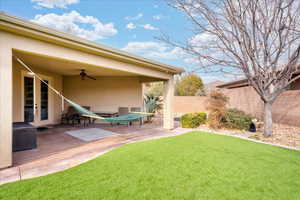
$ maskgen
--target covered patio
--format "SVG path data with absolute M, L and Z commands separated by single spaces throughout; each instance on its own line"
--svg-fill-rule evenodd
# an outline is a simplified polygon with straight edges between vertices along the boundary
M 171 130 L 166 130 L 161 126 L 162 118 L 158 117 L 151 123 L 146 123 L 142 128 L 138 125 L 133 125 L 133 127 L 128 127 L 125 125 L 111 127 L 109 124 L 93 124 L 87 128 L 81 127 L 76 127 L 65 125 L 55 125 L 51 128 L 41 131 L 38 135 L 38 147 L 35 149 L 25 151 L 13 152 L 13 167 L 7 168 L 0 170 L 0 185 L 6 183 L 19 180 L 42 176 L 67 169 L 78 165 L 94 158 L 113 149 L 125 144 L 157 138 L 175 136 L 189 131 L 189 129 L 185 129 L 178 128 L 178 123 L 175 123 L 175 129 Z M 89 142 L 83 141 L 68 135 L 65 131 L 89 129 L 90 128 L 95 128 L 114 132 L 118 134 L 118 135 Z
M 68 127 L 56 126 L 61 120 L 61 114 L 69 106 L 61 97 L 57 95 L 18 62 L 17 58 L 21 60 L 61 94 L 82 106 L 88 106 L 94 112 L 117 112 L 119 107 L 136 108 L 143 109 L 143 83 L 158 81 L 163 81 L 165 86 L 163 116 L 160 123 L 155 125 L 159 130 L 163 128 L 169 130 L 174 128 L 172 105 L 174 89 L 174 75 L 180 74 L 183 70 L 120 51 L 87 41 L 77 37 L 40 26 L 36 24 L 4 14 L 0 14 L 0 89 L 1 93 L 0 100 L 0 168 L 23 164 L 33 159 L 38 159 L 49 156 L 58 150 L 62 151 L 83 145 L 83 141 L 78 141 L 62 134 L 66 130 L 74 127 Z M 36 127 L 47 126 L 55 126 L 44 132 L 38 132 L 38 148 L 34 151 L 12 153 L 13 122 L 27 122 Z M 115 132 L 125 135 L 135 131 L 135 129 L 145 130 L 153 125 L 146 125 L 141 127 L 137 126 L 129 127 L 123 126 L 113 127 Z M 83 68 L 88 75 L 92 76 L 97 80 L 87 79 L 82 80 L 79 75 Z M 110 125 L 101 122 L 91 126 L 111 130 Z
M 87 146 L 93 143 L 103 143 L 103 145 L 108 141 L 122 141 L 136 139 L 140 140 L 141 139 L 151 137 L 161 133 L 165 131 L 162 127 L 162 120 L 161 116 L 157 116 L 151 123 L 146 123 L 141 127 L 138 122 L 134 122 L 130 127 L 124 124 L 113 126 L 107 123 L 98 123 L 92 124 L 87 127 L 80 126 L 64 125 L 59 124 L 55 125 L 51 125 L 46 129 L 42 129 L 38 131 L 37 138 L 37 148 L 29 150 L 13 152 L 13 166 L 19 166 L 40 160 L 48 157 L 60 152 L 63 152 L 80 147 L 79 149 L 83 146 Z M 90 141 L 86 141 L 68 134 L 68 132 L 77 131 L 83 131 L 87 132 L 90 130 L 108 131 L 116 135 L 108 136 L 110 135 L 98 139 L 94 139 Z M 177 126 L 175 122 L 175 128 Z

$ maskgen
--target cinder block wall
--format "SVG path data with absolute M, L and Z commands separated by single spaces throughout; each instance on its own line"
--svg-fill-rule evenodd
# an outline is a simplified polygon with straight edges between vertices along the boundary
M 278 97 L 273 106 L 273 120 L 278 123 L 291 125 L 300 126 L 300 91 L 296 85 L 290 89 L 294 89 L 283 93 L 283 94 Z M 254 89 L 250 87 L 241 87 L 243 88 L 228 89 L 223 91 L 229 98 L 229 108 L 237 108 L 246 112 L 247 113 L 252 115 L 259 119 L 262 119 L 263 111 L 263 103 L 258 95 Z M 196 112 L 206 112 L 207 97 L 190 96 L 174 96 L 174 111 L 178 116 L 185 113 Z
M 274 103 L 272 108 L 273 118 L 274 122 L 285 124 L 300 126 L 300 90 L 289 90 L 280 95 Z M 243 88 L 228 89 L 223 92 L 230 98 L 229 103 L 229 107 L 233 108 L 237 108 L 246 112 L 262 120 L 263 110 L 263 103 L 262 101 L 253 88 L 249 87 L 241 87 Z

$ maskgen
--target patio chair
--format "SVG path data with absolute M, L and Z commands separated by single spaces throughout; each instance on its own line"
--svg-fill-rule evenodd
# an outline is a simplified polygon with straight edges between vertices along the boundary
M 130 112 L 142 112 L 142 111 L 141 107 L 131 107 L 130 110 Z M 144 122 L 143 118 L 140 118 L 139 121 L 140 125 L 143 125 L 144 123 Z
M 118 116 L 120 116 L 127 115 L 129 112 L 129 108 L 127 107 L 119 107 L 118 110 Z M 127 125 L 131 125 L 131 123 L 127 123 Z M 116 124 L 118 125 L 121 123 L 119 122 Z M 110 124 L 113 125 L 113 123 Z
M 61 116 L 61 124 L 69 124 L 69 123 L 73 118 L 73 116 L 77 113 L 78 113 L 76 109 L 72 106 L 69 106 L 66 112 L 63 112 Z
M 125 115 L 129 113 L 129 108 L 127 107 L 119 107 L 118 110 L 118 116 L 120 116 Z
M 131 107 L 130 110 L 132 112 L 141 112 L 141 107 Z
M 65 124 L 70 124 L 71 121 L 73 126 L 75 125 L 75 122 L 77 122 L 77 124 L 81 124 L 81 120 L 84 120 L 84 127 L 87 123 L 86 124 L 86 120 L 88 120 L 88 123 L 92 123 L 91 122 L 90 118 L 87 118 L 81 115 L 73 106 L 69 106 L 67 112 L 62 114 L 61 118 L 61 122 L 63 125 L 65 121 L 67 123 Z M 81 106 L 84 108 L 88 110 L 90 110 L 90 106 Z

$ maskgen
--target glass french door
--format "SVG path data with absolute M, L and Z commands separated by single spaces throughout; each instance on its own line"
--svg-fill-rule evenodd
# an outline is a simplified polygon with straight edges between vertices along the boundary
M 24 122 L 28 122 L 31 123 L 36 126 L 40 126 L 51 123 L 50 122 L 50 114 L 49 110 L 50 106 L 49 89 L 47 85 L 49 83 L 49 79 L 44 79 L 44 82 L 43 82 L 36 78 L 26 75 L 28 76 L 23 76 L 24 100 L 23 98 L 24 112 Z
M 34 122 L 34 86 L 34 78 L 32 77 L 24 77 L 24 122 Z
M 45 83 L 49 84 L 48 80 L 43 80 L 46 82 L 41 82 L 40 87 L 40 119 L 41 121 L 48 120 L 49 118 L 49 91 L 48 87 Z

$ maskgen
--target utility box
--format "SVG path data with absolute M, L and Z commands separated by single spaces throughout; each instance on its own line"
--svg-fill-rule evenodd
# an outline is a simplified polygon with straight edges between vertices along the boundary
M 13 148 L 12 146 L 13 152 L 27 150 L 37 148 L 37 129 L 33 126 L 28 123 L 24 122 L 15 122 L 17 123 L 13 123 Z

